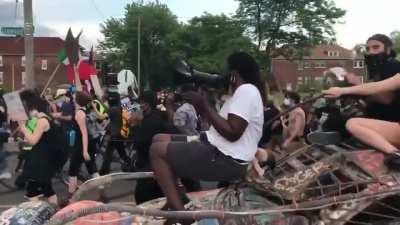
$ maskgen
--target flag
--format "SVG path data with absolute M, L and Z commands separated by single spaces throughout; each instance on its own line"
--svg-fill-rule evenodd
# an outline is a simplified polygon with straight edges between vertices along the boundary
M 88 62 L 90 65 L 94 65 L 94 56 L 93 47 L 92 45 L 90 52 L 89 53 L 89 57 Z
M 66 66 L 70 64 L 70 63 L 68 59 L 67 54 L 65 49 L 62 50 L 62 51 L 58 53 L 57 57 L 60 62 L 65 65 L 66 65 Z
M 77 66 L 77 68 L 80 80 L 84 81 L 86 80 L 90 80 L 90 75 L 97 75 L 97 71 L 95 67 L 94 66 L 89 64 L 87 58 L 84 58 L 80 60 Z M 70 82 L 73 82 L 75 77 L 74 76 L 74 68 L 72 64 L 69 64 L 67 68 L 68 74 L 68 78 Z

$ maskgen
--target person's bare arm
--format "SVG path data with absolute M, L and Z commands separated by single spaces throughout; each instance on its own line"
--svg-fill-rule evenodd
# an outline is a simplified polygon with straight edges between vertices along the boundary
M 400 74 L 398 74 L 394 76 L 385 80 L 377 82 L 373 82 L 355 86 L 342 88 L 335 87 L 328 90 L 323 91 L 324 94 L 328 97 L 339 97 L 343 95 L 372 95 L 395 91 L 395 90 L 400 89 Z
M 24 136 L 26 141 L 31 145 L 36 145 L 39 141 L 43 134 L 45 132 L 48 130 L 50 125 L 49 124 L 47 120 L 48 119 L 42 118 L 40 119 L 39 119 L 36 127 L 33 133 L 29 133 L 25 126 L 25 124 L 21 122 L 19 124 L 21 131 Z

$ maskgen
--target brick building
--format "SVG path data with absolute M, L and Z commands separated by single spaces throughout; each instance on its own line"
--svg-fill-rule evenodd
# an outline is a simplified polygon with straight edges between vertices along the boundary
M 7 91 L 17 90 L 25 86 L 25 67 L 24 44 L 24 37 L 0 37 L 0 87 Z M 57 55 L 64 47 L 64 41 L 57 37 L 34 37 L 34 66 L 36 86 L 41 90 L 44 86 L 59 63 Z M 68 83 L 67 76 L 67 72 L 64 66 L 61 65 L 57 72 L 53 81 L 50 86 L 51 87 L 61 84 Z
M 356 54 L 352 51 L 337 45 L 320 45 L 312 49 L 310 55 L 302 59 L 288 60 L 282 57 L 274 58 L 272 61 L 272 70 L 274 77 L 275 77 L 280 89 L 288 89 L 295 90 L 299 85 L 314 81 L 322 81 L 324 78 L 324 72 L 335 67 L 343 67 L 346 71 L 354 73 L 362 78 L 365 74 L 365 67 L 363 57 Z

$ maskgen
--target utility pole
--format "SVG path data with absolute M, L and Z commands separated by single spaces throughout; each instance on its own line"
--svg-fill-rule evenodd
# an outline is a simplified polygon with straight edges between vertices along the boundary
M 25 66 L 26 82 L 25 87 L 32 89 L 35 88 L 34 67 L 34 57 L 33 28 L 34 30 L 33 23 L 32 0 L 24 0 L 23 5 L 24 3 L 24 23 L 25 45 Z
M 138 54 L 137 72 L 138 80 L 138 94 L 140 97 L 141 91 L 141 55 L 140 57 L 141 53 L 140 47 L 141 45 L 141 18 L 139 14 L 138 21 L 138 40 L 137 46 Z

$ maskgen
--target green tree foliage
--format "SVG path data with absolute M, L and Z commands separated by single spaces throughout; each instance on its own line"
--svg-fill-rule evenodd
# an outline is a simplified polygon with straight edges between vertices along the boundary
M 236 0 L 240 3 L 237 12 L 237 16 L 248 29 L 247 31 L 256 42 L 259 49 L 264 51 L 268 67 L 271 58 L 282 55 L 288 58 L 297 57 L 306 55 L 309 48 L 317 44 L 334 41 L 334 37 L 335 33 L 333 27 L 337 23 L 339 19 L 345 15 L 345 11 L 336 7 L 332 0 Z
M 172 40 L 173 35 L 179 28 L 179 24 L 175 15 L 173 15 L 166 5 L 156 2 L 145 3 L 141 2 L 134 2 L 127 5 L 124 19 L 118 19 L 112 18 L 107 20 L 101 26 L 105 39 L 100 45 L 100 49 L 104 52 L 107 60 L 112 63 L 114 70 L 117 71 L 122 68 L 128 68 L 136 72 L 138 67 L 137 63 L 138 55 L 137 51 L 138 33 L 138 21 L 140 18 L 141 26 L 141 69 L 142 85 L 149 85 L 152 87 L 157 87 L 161 84 L 168 83 L 172 73 L 169 61 L 170 52 L 173 51 Z
M 186 24 L 178 23 L 176 16 L 171 13 L 167 6 L 158 2 L 152 3 L 145 3 L 140 2 L 127 5 L 125 15 L 123 19 L 119 19 L 113 18 L 109 19 L 102 24 L 102 32 L 106 39 L 100 44 L 100 48 L 104 53 L 107 61 L 112 63 L 114 70 L 117 71 L 122 68 L 129 68 L 136 73 L 137 65 L 137 40 L 138 18 L 141 17 L 141 56 L 142 86 L 147 84 L 156 89 L 160 87 L 170 86 L 174 86 L 174 65 L 178 59 L 186 59 L 194 68 L 208 72 L 222 72 L 224 67 L 226 57 L 232 52 L 240 50 L 249 52 L 256 56 L 258 52 L 254 44 L 249 37 L 244 35 L 245 27 L 233 19 L 224 15 L 213 15 L 206 13 L 202 16 L 193 18 Z
M 245 28 L 237 21 L 224 15 L 212 15 L 206 12 L 203 16 L 193 18 L 189 21 L 188 25 L 184 26 L 179 34 L 177 39 L 180 43 L 179 50 L 181 51 L 184 58 L 188 59 L 189 63 L 196 67 L 197 69 L 210 72 L 220 72 L 224 69 L 226 57 L 235 51 L 245 51 L 257 56 L 257 51 L 250 38 L 244 35 Z
M 400 58 L 400 31 L 395 31 L 391 33 L 391 37 L 393 41 L 394 45 L 394 52 L 395 50 L 398 55 L 397 58 Z

